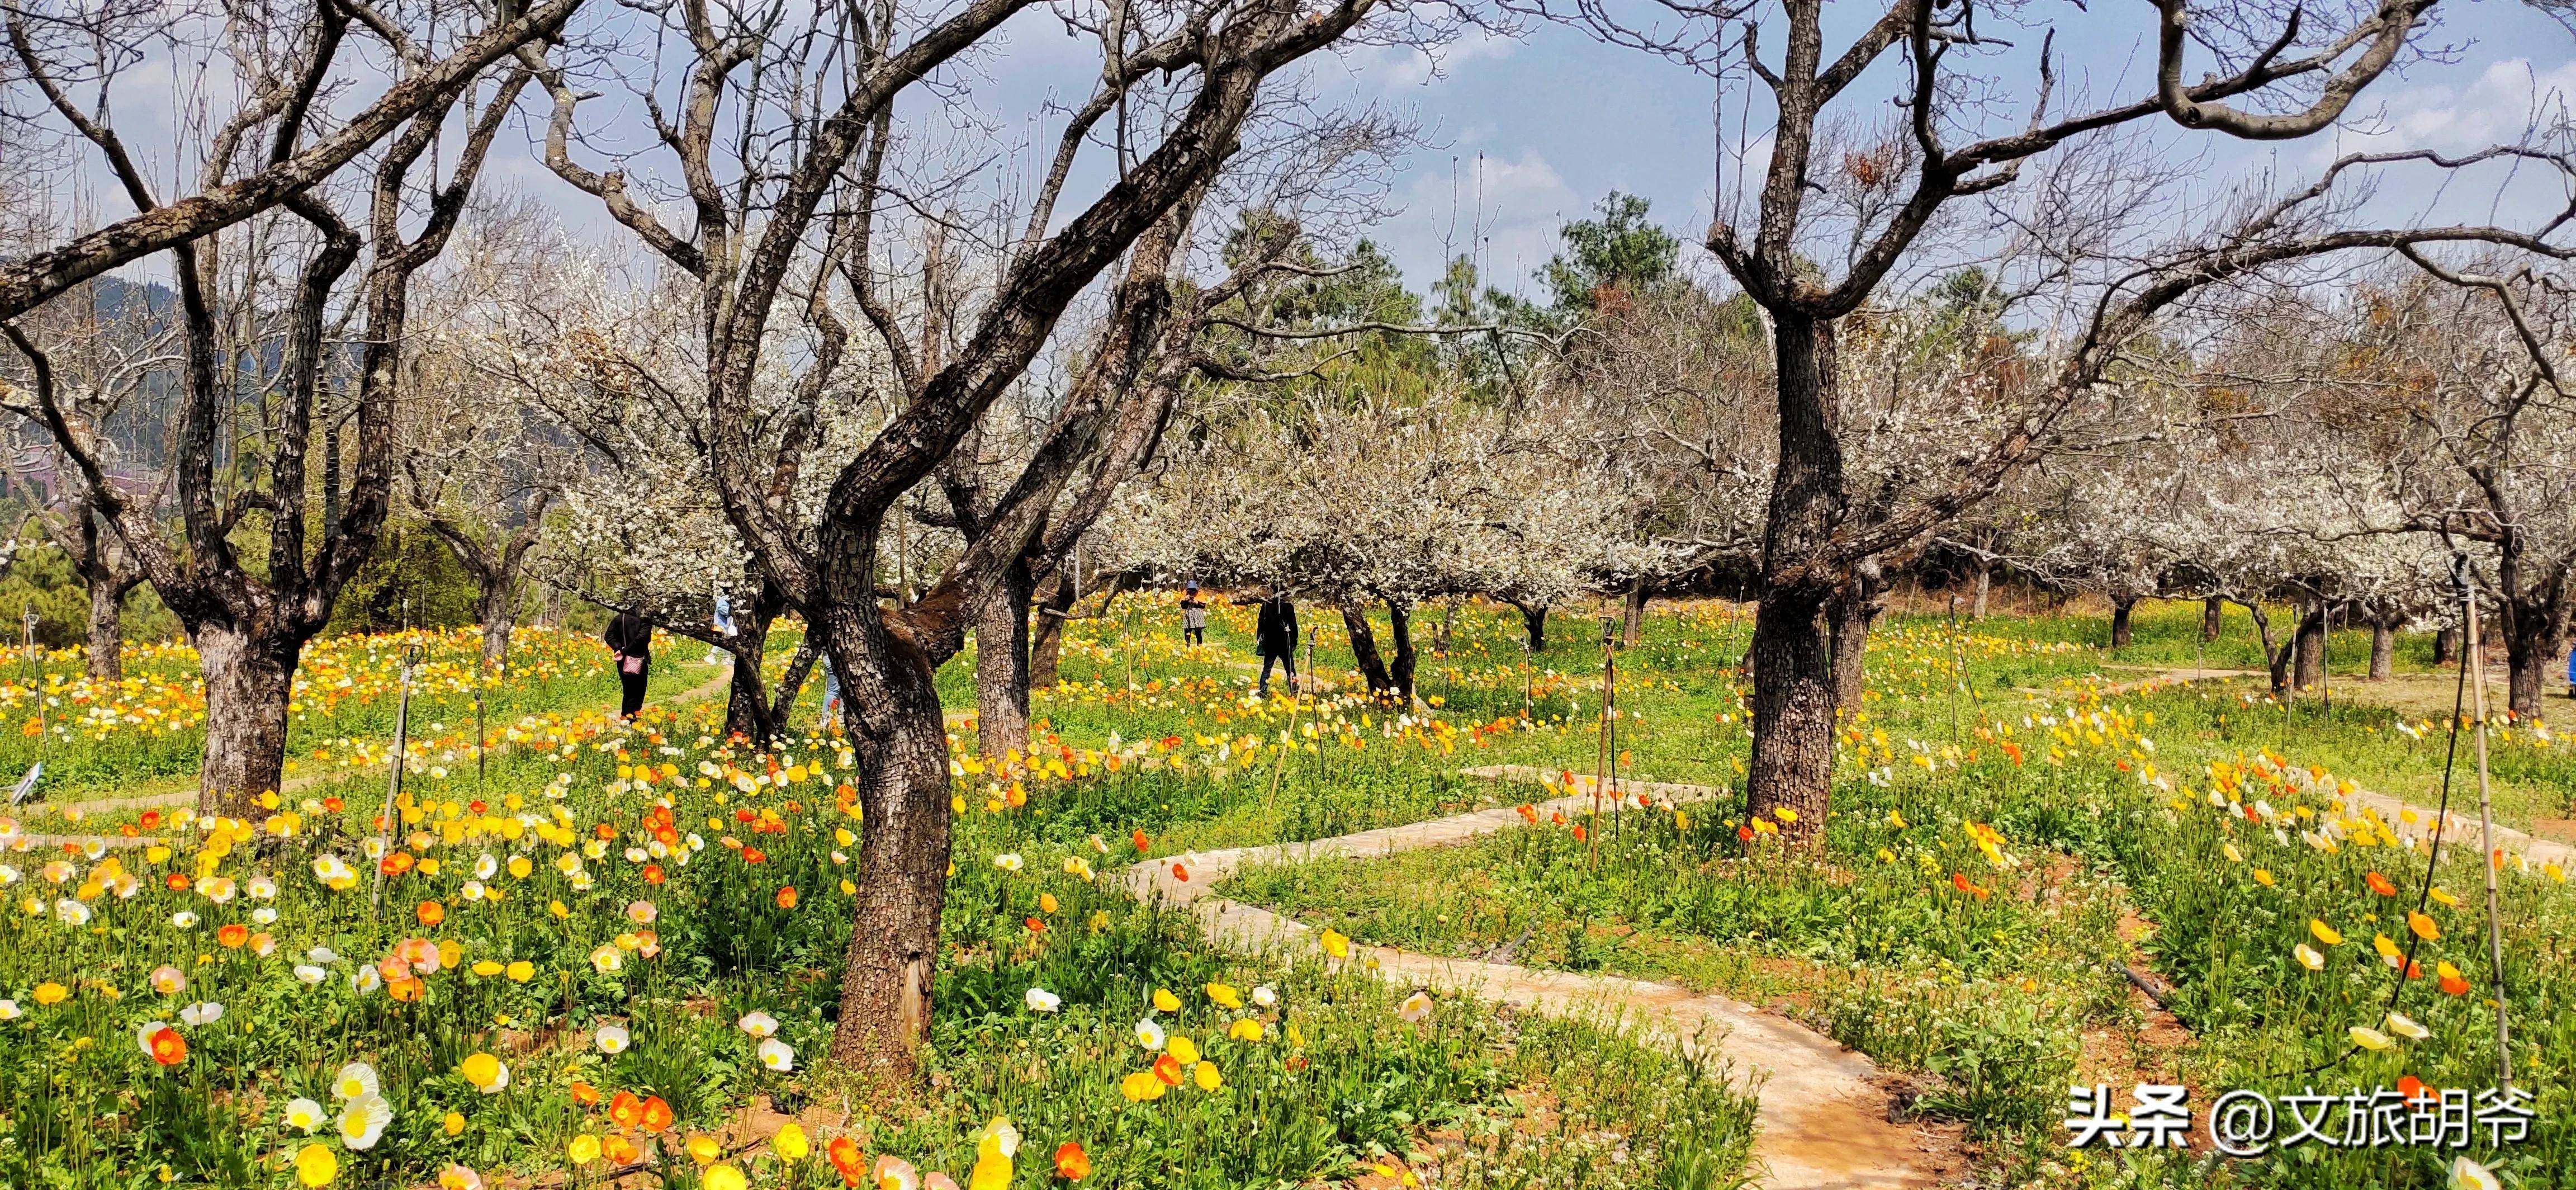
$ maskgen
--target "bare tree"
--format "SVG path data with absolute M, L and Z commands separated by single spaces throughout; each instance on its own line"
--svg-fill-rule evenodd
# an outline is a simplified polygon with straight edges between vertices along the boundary
M 238 75 L 250 100 L 228 118 L 204 160 L 221 165 L 201 172 L 196 193 L 148 202 L 127 182 L 139 210 L 127 218 L 0 266 L 0 319 L 12 319 L 89 277 L 192 241 L 295 201 L 425 113 L 446 110 L 485 69 L 524 46 L 557 35 L 582 0 L 552 0 L 529 8 L 510 1 L 494 7 L 478 31 L 471 26 L 483 13 L 468 6 L 426 8 L 317 0 L 305 16 L 214 4 L 98 9 L 15 0 L 4 7 L 9 41 L 24 73 L 5 79 L 9 88 L 26 87 L 76 135 L 97 145 L 121 180 L 139 173 L 107 115 L 110 84 L 148 58 L 147 42 L 207 24 L 222 30 L 206 40 L 230 53 L 263 41 L 261 60 Z M 370 104 L 344 115 L 331 111 L 332 82 L 347 71 L 373 69 L 341 60 L 352 22 L 383 39 L 404 66 Z M 273 125 L 283 149 L 236 178 L 227 159 L 241 137 Z M 73 92 L 94 89 L 96 102 L 76 102 Z
M 806 622 L 844 685 L 846 727 L 859 761 L 860 883 L 834 1046 L 835 1059 L 875 1076 L 910 1077 L 929 1017 L 949 845 L 949 760 L 933 670 L 960 649 L 975 610 L 1022 554 L 1131 391 L 1115 382 L 1070 391 L 1019 475 L 991 505 L 975 541 L 915 598 L 888 602 L 880 597 L 880 551 L 891 514 L 917 484 L 931 478 L 1044 347 L 1064 309 L 1117 259 L 1168 260 L 1188 224 L 1181 214 L 1225 162 L 1269 75 L 1348 34 L 1375 5 L 1358 0 L 1312 9 L 1266 0 L 1144 14 L 1123 7 L 1058 13 L 1104 45 L 1100 90 L 1075 113 L 1028 209 L 1025 234 L 993 271 L 980 310 L 957 312 L 955 346 L 928 360 L 878 280 L 892 244 L 879 225 L 917 207 L 888 164 L 895 140 L 894 97 L 979 43 L 1028 0 L 978 0 L 911 33 L 892 2 L 817 9 L 798 28 L 767 14 L 742 19 L 689 0 L 666 11 L 682 63 L 673 120 L 658 127 L 661 150 L 675 162 L 693 224 L 676 231 L 628 195 L 624 171 L 601 172 L 572 159 L 580 90 L 558 65 L 543 66 L 556 103 L 547 160 L 696 286 L 704 347 L 703 444 L 712 483 L 758 572 Z M 826 477 L 806 474 L 823 434 L 823 401 L 853 343 L 830 292 L 844 286 L 873 335 L 887 411 L 877 432 Z M 1142 364 L 1169 304 L 1161 270 L 1130 265 L 1109 301 L 1118 330 L 1102 355 Z M 1086 208 L 1060 220 L 1055 209 L 1078 154 L 1113 113 L 1117 176 Z M 761 373 L 775 343 L 774 315 L 803 311 L 805 354 L 783 399 L 764 403 Z M 1136 153 L 1125 112 L 1153 111 L 1154 147 Z M 718 137 L 727 109 L 740 138 Z
M 326 6 L 309 34 L 236 40 L 228 60 L 262 98 L 234 113 L 204 144 L 195 198 L 165 206 L 118 131 L 56 79 L 18 11 L 9 12 L 11 38 L 22 65 L 54 111 L 103 157 L 151 233 L 88 257 L 85 237 L 24 284 L 47 293 L 155 246 L 171 251 L 181 360 L 169 492 L 181 533 L 170 541 L 159 503 L 132 498 L 116 485 L 96 426 L 61 395 L 47 348 L 14 323 L 2 329 L 27 363 L 34 400 L 11 409 L 44 425 L 98 511 L 196 644 L 207 688 L 207 734 L 200 776 L 200 810 L 241 816 L 280 784 L 293 674 L 304 645 L 326 625 L 340 590 L 371 553 L 388 510 L 411 278 L 443 251 L 491 144 L 528 79 L 523 70 L 486 83 L 459 62 L 487 61 L 535 33 L 488 33 L 441 58 L 449 33 L 426 14 L 417 33 L 364 7 L 353 11 L 396 58 L 398 93 L 431 79 L 428 97 L 412 105 L 367 171 L 364 221 L 353 227 L 324 195 L 300 186 L 275 199 L 287 213 L 252 225 L 232 243 L 206 233 L 240 218 L 213 218 L 314 157 L 301 147 L 353 10 Z M 346 389 L 354 429 L 346 490 L 325 493 L 333 518 L 313 516 L 312 439 L 336 392 Z M 443 178 L 416 176 L 452 118 L 462 125 Z M 368 264 L 343 304 L 343 278 L 364 253 Z M 271 282 L 269 263 L 301 257 L 291 277 Z M 350 343 L 334 332 L 349 320 L 363 320 Z M 221 462 L 258 457 L 259 467 Z
M 1797 808 L 1796 837 L 1815 838 L 1829 800 L 1835 697 L 1823 611 L 1861 560 L 1902 547 L 1980 501 L 2062 432 L 2066 418 L 2138 338 L 2202 290 L 2238 283 L 2328 253 L 2454 243 L 2497 244 L 2554 255 L 2565 212 L 2532 230 L 2484 226 L 2351 227 L 2350 188 L 2377 168 L 2403 164 L 2448 171 L 2511 157 L 2556 166 L 2548 155 L 2512 147 L 2457 160 L 2419 151 L 2345 156 L 2306 187 L 2240 206 L 2233 217 L 2165 244 L 2109 254 L 2037 253 L 2040 273 L 2061 273 L 2075 325 L 1983 441 L 1957 455 L 1950 483 L 1879 515 L 1853 517 L 1837 363 L 1847 321 L 1943 239 L 1942 216 L 1966 199 L 2000 205 L 2034 164 L 2151 120 L 2242 139 L 2283 140 L 2325 130 L 2425 37 L 2434 0 L 2385 0 L 2341 23 L 2256 2 L 2202 6 L 2157 0 L 2157 73 L 2152 95 L 2060 115 L 2051 32 L 2034 47 L 2009 47 L 1979 34 L 1974 0 L 1893 0 L 1836 54 L 1828 48 L 1823 0 L 1783 0 L 1777 5 L 1667 6 L 1693 23 L 1681 36 L 1645 34 L 1611 23 L 1596 6 L 1577 6 L 1573 15 L 1607 38 L 1691 61 L 1737 65 L 1759 82 L 1774 118 L 1749 222 L 1723 200 L 1705 244 L 1769 320 L 1779 441 L 1761 552 L 1749 797 L 1752 813 Z M 1885 135 L 1838 135 L 1832 107 L 1866 77 L 1894 79 L 1901 123 Z M 1998 130 L 1998 96 L 2023 89 L 2031 81 L 2027 119 Z M 2217 70 L 2185 83 L 2188 57 L 2215 57 Z M 1762 56 L 1762 34 L 1785 29 L 1778 63 Z

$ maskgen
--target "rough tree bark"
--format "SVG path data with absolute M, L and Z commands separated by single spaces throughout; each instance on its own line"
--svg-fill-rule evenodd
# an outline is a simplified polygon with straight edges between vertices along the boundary
M 1839 408 L 1835 325 L 1831 320 L 1775 310 L 1774 327 L 1779 450 L 1763 539 L 1763 579 L 1752 642 L 1754 739 L 1748 774 L 1748 813 L 1772 817 L 1783 806 L 1796 811 L 1796 821 L 1782 826 L 1783 836 L 1805 844 L 1819 841 L 1829 799 L 1836 701 L 1830 646 L 1818 618 L 1840 583 L 1805 564 L 1823 551 L 1845 506 L 1843 463 L 1837 431 Z
M 206 739 L 201 762 L 201 788 L 228 794 L 214 803 L 222 812 L 239 816 L 254 814 L 258 794 L 277 792 L 283 770 L 293 675 L 300 657 L 301 640 L 264 640 L 227 625 L 206 623 L 189 631 L 191 642 L 198 652 L 206 691 Z
M 2295 691 L 2317 688 L 2323 677 L 2326 645 L 2325 622 L 2328 605 L 2322 600 L 2306 601 L 2294 637 L 2294 667 L 2292 687 Z
M 1043 689 L 1057 685 L 1065 626 L 1079 593 L 1074 567 L 1062 566 L 1039 602 L 1032 629 L 1028 679 L 1032 689 Z
M 1390 599 L 1385 601 L 1390 615 L 1393 657 L 1388 669 L 1390 689 L 1397 704 L 1409 710 L 1413 705 L 1418 654 L 1411 630 L 1411 607 L 1400 600 Z
M 1641 639 L 1642 626 L 1648 597 L 1646 582 L 1642 577 L 1633 582 L 1624 599 L 1621 648 L 1635 647 Z
M 2458 663 L 2460 650 L 2459 646 L 2461 631 L 2456 627 L 2446 627 L 2437 631 L 2434 639 L 2433 664 L 2437 667 L 2448 666 Z
M 2111 648 L 2115 651 L 2129 646 L 2133 639 L 2132 612 L 2138 600 L 2134 597 L 2121 597 L 2113 600 L 2113 614 L 2111 622 Z
M 2393 676 L 2393 658 L 2397 621 L 2386 616 L 2372 620 L 2372 640 L 2367 680 L 2378 682 L 2390 681 Z
M 2559 581 L 2542 587 L 2538 597 L 2509 598 L 2502 601 L 2501 616 L 2508 671 L 2508 707 L 2519 720 L 2542 717 L 2545 685 L 2567 658 L 2568 613 L 2558 588 L 2564 584 L 2563 575 Z
M 1531 653 L 1544 653 L 1546 649 L 1546 623 L 1549 610 L 1548 605 L 1527 603 L 1519 600 L 1506 598 L 1505 602 L 1516 609 L 1523 617 L 1528 648 Z
M 2205 642 L 2218 640 L 2223 627 L 2223 611 L 2226 600 L 2222 597 L 2213 595 L 2203 598 L 2201 629 L 2201 639 Z
M 1855 568 L 1854 579 L 1827 605 L 1837 712 L 1846 718 L 1856 717 L 1863 709 L 1865 682 L 1865 653 L 1868 634 L 1886 605 L 1876 560 L 1866 560 Z
M 1035 587 L 1025 558 L 1009 565 L 980 608 L 976 627 L 977 647 L 976 670 L 979 751 L 988 756 L 1001 756 L 1010 751 L 1027 752 L 1029 734 L 1030 692 L 1033 682 L 1030 643 L 1029 614 Z
M 1348 634 L 1355 663 L 1372 695 L 1381 698 L 1391 697 L 1394 685 L 1377 643 L 1373 629 L 1363 608 L 1345 605 L 1339 609 Z

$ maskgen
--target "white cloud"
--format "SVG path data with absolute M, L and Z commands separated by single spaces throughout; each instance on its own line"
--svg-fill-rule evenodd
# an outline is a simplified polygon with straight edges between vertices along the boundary
M 1479 27 L 1469 27 L 1454 41 L 1430 49 L 1394 44 L 1375 48 L 1373 52 L 1354 56 L 1355 71 L 1386 91 L 1426 85 L 1471 63 L 1487 60 L 1498 61 L 1510 58 L 1521 47 L 1518 39 Z
M 1583 213 L 1589 203 L 1536 148 L 1523 146 L 1514 157 L 1460 155 L 1454 184 L 1448 169 L 1425 169 L 1419 162 L 1401 198 L 1405 213 L 1389 223 L 1382 232 L 1387 249 L 1417 285 L 1441 275 L 1445 253 L 1475 253 L 1486 283 L 1509 289 L 1523 284 L 1534 269 L 1557 251 L 1560 223 Z
M 2543 70 L 2521 57 L 2492 62 L 2478 77 L 2464 85 L 2427 85 L 2389 93 L 2378 113 L 2360 119 L 2348 118 L 2331 137 L 2319 142 L 2312 155 L 2312 165 L 2322 166 L 2346 153 L 2426 148 L 2455 153 L 2521 140 L 2528 129 L 2545 128 L 2561 119 L 2576 94 L 2576 62 L 2560 63 Z

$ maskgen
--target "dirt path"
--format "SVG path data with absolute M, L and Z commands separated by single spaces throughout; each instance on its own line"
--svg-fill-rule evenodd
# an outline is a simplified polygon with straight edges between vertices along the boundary
M 2429 714 L 2448 720 L 2459 681 L 2455 673 L 2403 675 L 2387 683 L 2351 678 L 2335 687 L 2353 702 L 2384 706 L 2404 714 Z M 2448 822 L 2442 827 L 2445 849 L 2463 846 L 2481 850 L 2480 826 L 2475 813 L 2476 797 L 2475 775 L 2464 750 L 2460 770 L 2454 777 L 2453 804 Z M 2499 824 L 2494 829 L 2494 845 L 2511 855 L 2521 855 L 2533 864 L 2552 863 L 2576 868 L 2576 847 Z M 2404 812 L 2412 811 L 2427 834 L 2438 815 L 2433 806 L 2367 790 L 2356 790 L 2347 800 L 2352 807 L 2371 809 L 2394 823 Z M 2160 669 L 2149 681 L 2178 684 L 2192 680 L 2192 670 Z M 2208 678 L 2254 677 L 2268 679 L 2268 674 L 2251 671 L 2205 671 Z
M 50 815 L 66 816 L 192 804 L 198 791 L 192 780 L 188 784 L 152 792 L 67 803 L 37 802 L 18 811 L 29 820 Z M 82 845 L 95 841 L 112 848 L 130 848 L 163 841 L 157 838 L 75 834 L 21 834 L 0 849 L 54 848 L 65 844 Z M 696 702 L 724 693 L 730 681 L 730 670 L 720 668 L 709 679 L 692 688 L 651 701 L 662 705 L 675 706 Z M 339 778 L 335 775 L 307 774 L 282 780 L 280 795 L 296 794 Z M 511 745 L 506 741 L 490 748 L 491 753 L 506 752 Z
M 1674 985 L 1417 954 L 1392 948 L 1354 946 L 1352 956 L 1390 982 L 1455 991 L 1552 1015 L 1631 1018 L 1759 1088 L 1755 1157 L 1763 1169 L 1760 1185 L 1785 1188 L 1906 1188 L 1935 1186 L 1958 1167 L 1955 1136 L 1891 1120 L 1892 1104 L 1873 1062 L 1801 1026 L 1724 996 L 1699 994 Z M 1127 875 L 1135 894 L 1195 913 L 1211 941 L 1248 953 L 1311 952 L 1319 945 L 1308 927 L 1284 915 L 1210 895 L 1209 887 L 1245 865 L 1381 856 L 1408 849 L 1450 845 L 1524 824 L 1516 809 L 1498 808 L 1312 842 L 1200 852 L 1139 863 Z M 1721 795 L 1711 787 L 1635 781 L 1621 788 L 1660 801 L 1689 801 Z M 1538 814 L 1581 813 L 1594 805 L 1587 778 L 1583 792 L 1533 805 Z M 1539 780 L 1542 772 L 1522 765 L 1469 769 L 1470 775 L 1515 780 Z M 1188 872 L 1185 880 L 1174 875 L 1175 862 Z

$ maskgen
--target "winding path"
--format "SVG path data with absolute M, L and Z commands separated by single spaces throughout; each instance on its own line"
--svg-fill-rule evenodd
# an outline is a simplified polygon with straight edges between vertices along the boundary
M 1892 1122 L 1893 1105 L 1876 1066 L 1865 1057 L 1793 1022 L 1725 996 L 1698 993 L 1672 984 L 1541 970 L 1521 966 L 1354 945 L 1353 957 L 1392 983 L 1453 990 L 1555 1016 L 1619 1017 L 1634 1020 L 1759 1090 L 1754 1151 L 1764 1187 L 1828 1190 L 1932 1187 L 1955 1161 L 1955 1140 L 1934 1129 Z M 1126 875 L 1135 895 L 1194 913 L 1208 938 L 1233 950 L 1257 954 L 1314 952 L 1320 945 L 1310 928 L 1285 915 L 1211 895 L 1209 887 L 1244 866 L 1335 858 L 1373 858 L 1409 849 L 1449 845 L 1524 825 L 1516 808 L 1497 808 L 1311 842 L 1191 853 L 1135 864 Z M 1704 786 L 1629 781 L 1623 788 L 1662 801 L 1697 801 L 1723 792 Z M 1589 792 L 1534 804 L 1538 814 L 1577 814 L 1595 804 Z M 1522 766 L 1491 766 L 1468 774 L 1495 779 L 1538 781 L 1541 771 Z M 1175 862 L 1186 868 L 1186 880 L 1173 875 Z

